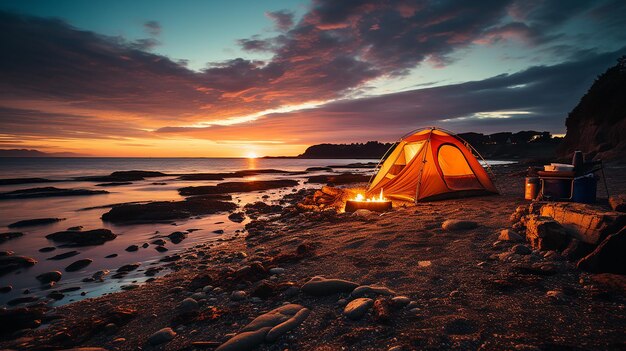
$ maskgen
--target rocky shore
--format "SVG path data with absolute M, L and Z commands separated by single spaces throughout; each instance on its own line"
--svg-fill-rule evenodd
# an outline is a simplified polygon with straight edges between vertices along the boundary
M 162 264 L 175 273 L 127 285 L 123 291 L 54 308 L 35 301 L 20 301 L 18 306 L 0 310 L 0 348 L 19 350 L 47 350 L 94 347 L 110 350 L 252 350 L 396 350 L 437 349 L 494 350 L 624 349 L 625 304 L 626 278 L 610 264 L 614 246 L 623 245 L 622 214 L 610 208 L 607 200 L 601 201 L 602 219 L 575 231 L 579 214 L 590 208 L 564 208 L 552 204 L 523 201 L 523 165 L 495 167 L 500 196 L 479 197 L 418 204 L 394 203 L 394 211 L 379 214 L 361 210 L 351 214 L 341 212 L 343 201 L 363 184 L 353 184 L 349 190 L 327 186 L 290 193 L 276 204 L 251 203 L 228 216 L 235 222 L 251 217 L 243 232 L 164 257 Z M 626 193 L 623 169 L 608 170 L 611 193 Z M 81 245 L 80 229 L 54 235 L 72 245 Z M 193 187 L 185 195 L 225 194 L 230 191 L 217 188 Z M 118 218 L 133 218 L 129 213 L 157 213 L 153 208 L 125 208 Z M 61 271 L 38 277 L 43 284 L 60 279 Z M 19 264 L 30 264 L 7 252 L 0 259 Z M 187 232 L 154 240 L 173 241 L 186 238 Z M 127 265 L 111 274 L 120 274 L 137 269 L 140 265 Z M 262 183 L 249 187 L 256 190 L 277 184 Z M 110 233 L 100 232 L 99 240 L 112 240 Z M 219 201 L 188 198 L 180 202 Z M 147 277 L 159 267 L 145 270 Z

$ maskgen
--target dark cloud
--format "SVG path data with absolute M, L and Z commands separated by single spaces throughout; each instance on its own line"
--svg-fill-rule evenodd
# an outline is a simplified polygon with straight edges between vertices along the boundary
M 130 42 L 120 37 L 109 37 L 75 28 L 60 20 L 0 12 L 0 106 L 5 117 L 27 109 L 37 113 L 64 114 L 83 116 L 107 115 L 112 120 L 130 115 L 145 129 L 205 122 L 250 114 L 287 105 L 342 99 L 376 78 L 403 75 L 426 61 L 443 67 L 453 61 L 456 53 L 476 43 L 489 44 L 505 40 L 524 40 L 530 45 L 551 44 L 556 50 L 575 52 L 573 44 L 560 42 L 562 33 L 557 30 L 568 24 L 571 18 L 585 16 L 599 21 L 605 16 L 610 20 L 604 30 L 617 32 L 616 28 L 624 25 L 624 1 L 567 1 L 529 2 L 518 0 L 486 0 L 478 2 L 434 1 L 346 1 L 316 0 L 296 23 L 292 13 L 282 11 L 267 13 L 282 32 L 271 38 L 251 37 L 238 41 L 245 50 L 270 52 L 273 58 L 265 62 L 240 58 L 209 64 L 201 71 L 190 70 L 183 61 L 176 61 L 148 51 L 156 45 L 161 26 L 153 20 L 143 25 L 153 38 Z M 372 100 L 343 101 L 318 110 L 329 114 L 306 122 L 296 118 L 299 127 L 306 132 L 320 129 L 319 125 L 340 125 L 341 134 L 353 127 L 363 134 L 376 127 L 380 133 L 402 129 L 417 114 L 426 121 L 457 117 L 496 108 L 514 108 L 529 109 L 545 99 L 522 88 L 475 89 L 473 84 L 415 90 L 409 98 L 395 94 Z M 65 133 L 95 126 L 90 119 L 78 119 L 65 126 L 66 130 L 54 129 L 49 133 Z M 296 115 L 267 116 L 256 125 L 281 127 L 277 125 Z M 453 121 L 462 129 L 469 123 L 482 128 L 483 119 Z M 544 94 L 560 102 L 569 93 L 551 90 Z M 3 133 L 26 133 L 19 125 L 8 124 Z M 130 131 L 113 128 L 107 125 L 102 128 L 114 135 L 126 135 Z M 486 84 L 515 80 L 516 75 L 479 82 Z M 550 118 L 563 112 L 564 107 L 558 104 Z M 496 122 L 516 124 L 518 116 Z M 433 109 L 434 102 L 445 105 L 445 110 Z M 235 129 L 213 127 L 212 131 Z M 557 123 L 550 122 L 551 128 L 558 128 Z M 544 106 L 541 113 L 549 113 Z
M 493 132 L 527 130 L 550 130 L 558 132 L 564 131 L 564 119 L 597 76 L 613 64 L 617 58 L 626 53 L 626 48 L 619 51 L 600 55 L 589 55 L 577 61 L 551 66 L 536 66 L 515 74 L 506 74 L 479 81 L 421 89 L 367 98 L 336 101 L 315 109 L 271 115 L 250 123 L 228 126 L 213 126 L 205 128 L 191 128 L 169 127 L 161 128 L 158 132 L 190 135 L 199 138 L 213 139 L 220 138 L 236 139 L 239 135 L 258 134 L 276 134 L 285 135 L 305 143 L 365 141 L 370 140 L 394 140 L 411 129 L 431 125 L 446 127 L 458 132 L 473 131 Z
M 284 31 L 288 30 L 293 26 L 294 22 L 294 15 L 292 12 L 281 10 L 282 11 L 266 12 L 265 15 L 273 21 L 274 21 L 275 25 L 279 30 Z
M 151 36 L 156 36 L 160 35 L 161 31 L 161 26 L 159 22 L 155 21 L 148 21 L 144 23 L 144 28 L 148 34 L 153 35 Z

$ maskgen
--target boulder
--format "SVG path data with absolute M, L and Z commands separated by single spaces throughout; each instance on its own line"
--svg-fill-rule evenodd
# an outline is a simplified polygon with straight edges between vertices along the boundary
M 62 273 L 58 271 L 53 271 L 44 273 L 42 273 L 35 278 L 43 284 L 46 284 L 52 282 L 58 282 L 61 278 L 62 277 Z
M 45 236 L 47 239 L 68 244 L 75 246 L 101 245 L 108 241 L 115 239 L 118 236 L 107 229 L 94 229 L 96 230 L 82 231 L 63 231 L 50 234 Z
M 498 239 L 498 240 L 503 241 L 520 242 L 524 241 L 523 237 L 518 234 L 518 233 L 511 229 L 505 229 L 500 232 Z
M 569 237 L 564 227 L 552 218 L 534 215 L 529 215 L 526 221 L 526 237 L 533 248 L 541 250 L 560 250 L 564 249 L 568 242 Z
M 30 267 L 38 262 L 34 259 L 29 257 L 23 256 L 16 256 L 12 255 L 4 255 L 0 256 L 0 276 L 21 268 L 25 268 Z
M 591 244 L 597 245 L 609 235 L 618 231 L 626 224 L 626 214 L 614 211 L 608 211 L 601 207 L 593 205 L 576 203 L 550 203 L 544 205 L 540 211 L 541 216 L 546 216 L 551 217 L 558 222 L 564 227 L 575 237 L 581 241 Z
M 454 231 L 474 229 L 474 228 L 478 227 L 478 223 L 477 223 L 473 221 L 461 220 L 449 219 L 451 220 L 447 220 L 442 223 L 442 229 L 450 231 Z
M 618 195 L 610 196 L 609 199 L 609 203 L 611 207 L 614 211 L 621 212 L 626 212 L 626 194 L 620 194 Z
M 86 267 L 91 264 L 94 261 L 90 259 L 82 259 L 77 261 L 76 261 L 66 267 L 65 270 L 67 272 L 71 272 L 78 271 Z
M 368 298 L 357 298 L 348 303 L 344 309 L 343 314 L 350 319 L 354 320 L 358 320 L 362 318 L 372 306 L 375 300 Z
M 148 342 L 152 345 L 157 345 L 162 344 L 170 341 L 178 334 L 171 329 L 173 328 L 166 327 L 168 328 L 163 328 L 153 334 L 148 338 Z
M 240 223 L 244 221 L 245 219 L 245 214 L 242 212 L 234 212 L 229 215 L 228 218 L 230 220 L 233 222 Z
M 339 279 L 328 279 L 321 276 L 317 276 L 312 278 L 306 283 L 302 286 L 301 290 L 305 293 L 310 295 L 319 296 L 331 295 L 336 293 L 349 292 L 353 291 L 359 284 L 350 281 Z
M 578 268 L 584 270 L 595 273 L 607 273 L 626 274 L 626 227 L 625 227 L 617 233 L 610 235 L 591 253 L 580 260 L 577 265 Z
M 183 232 L 178 231 L 172 233 L 167 236 L 171 241 L 172 243 L 177 244 L 181 242 L 186 238 L 187 238 L 187 234 Z
M 20 232 L 7 232 L 5 233 L 0 233 L 0 243 L 2 243 L 11 239 L 17 238 L 23 236 L 24 234 Z

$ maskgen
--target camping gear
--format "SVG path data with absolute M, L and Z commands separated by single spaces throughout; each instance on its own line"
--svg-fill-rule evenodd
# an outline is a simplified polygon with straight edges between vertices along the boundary
M 538 177 L 526 177 L 525 180 L 525 199 L 528 200 L 532 200 L 536 199 L 539 192 L 540 182 Z
M 562 172 L 573 171 L 575 166 L 571 165 L 558 163 L 552 163 L 549 165 L 545 165 L 544 167 L 544 171 L 549 172 Z
M 584 167 L 585 162 L 584 157 L 582 151 L 575 151 L 572 158 L 572 163 L 575 172 L 580 172 Z
M 574 180 L 573 189 L 572 201 L 582 203 L 594 203 L 596 200 L 597 187 L 597 183 L 598 179 L 594 174 L 591 173 L 584 176 L 579 177 Z
M 376 194 L 383 188 L 387 197 L 416 202 L 483 194 L 497 194 L 498 192 L 487 173 L 473 154 L 471 146 L 453 133 L 436 127 L 431 127 L 411 132 L 400 139 L 383 158 L 379 164 L 378 171 L 369 183 L 367 195 Z

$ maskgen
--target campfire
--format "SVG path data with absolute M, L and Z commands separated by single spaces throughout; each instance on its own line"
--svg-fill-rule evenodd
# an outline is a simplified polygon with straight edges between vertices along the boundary
M 379 195 L 380 196 L 367 198 L 362 194 L 358 194 L 352 199 L 346 201 L 345 212 L 353 212 L 360 209 L 366 209 L 371 211 L 382 212 L 390 210 L 392 207 L 392 202 L 384 197 L 383 190 L 382 188 Z

